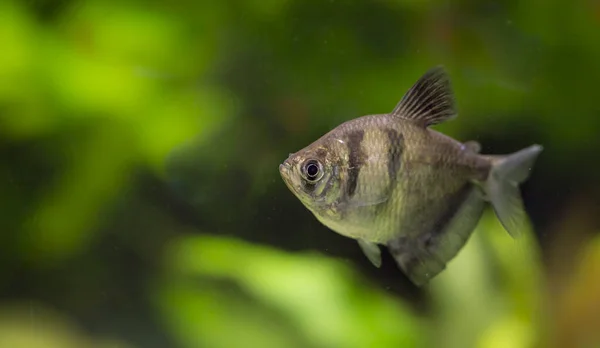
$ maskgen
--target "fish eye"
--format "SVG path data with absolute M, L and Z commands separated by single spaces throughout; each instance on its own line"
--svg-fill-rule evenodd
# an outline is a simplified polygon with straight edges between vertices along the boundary
M 318 180 L 322 177 L 323 173 L 322 166 L 320 162 L 316 160 L 311 160 L 306 161 L 303 166 L 303 172 L 307 180 L 313 182 Z

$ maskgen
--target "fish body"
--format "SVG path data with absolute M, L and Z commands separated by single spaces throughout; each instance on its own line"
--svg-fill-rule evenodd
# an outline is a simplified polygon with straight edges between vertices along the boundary
M 381 262 L 379 245 L 386 245 L 400 267 L 415 284 L 422 285 L 442 271 L 447 263 L 458 253 L 478 223 L 487 202 L 491 202 L 504 227 L 513 235 L 518 234 L 525 218 L 518 185 L 526 179 L 535 159 L 543 148 L 537 144 L 511 155 L 489 156 L 479 154 L 480 145 L 473 141 L 463 143 L 434 130 L 429 127 L 457 116 L 449 78 L 443 68 L 437 66 L 420 78 L 390 113 L 364 116 L 343 123 L 305 148 L 289 156 L 279 168 L 285 184 L 315 216 L 323 225 L 344 236 L 356 239 L 367 257 L 378 268 Z

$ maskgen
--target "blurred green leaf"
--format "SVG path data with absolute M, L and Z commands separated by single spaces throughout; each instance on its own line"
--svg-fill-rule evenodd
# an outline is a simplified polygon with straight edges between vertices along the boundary
M 548 323 L 544 322 L 543 309 L 545 298 L 542 285 L 540 257 L 537 244 L 530 228 L 517 239 L 513 239 L 504 229 L 491 209 L 488 209 L 468 242 L 455 259 L 450 262 L 446 270 L 431 282 L 431 289 L 436 305 L 436 320 L 440 329 L 439 344 L 443 343 L 445 347 L 463 347 L 467 346 L 488 347 L 536 347 L 540 338 L 540 332 Z M 510 331 L 510 337 L 505 336 Z
M 553 333 L 552 337 L 557 343 L 557 347 L 563 346 L 580 347 L 597 347 L 600 343 L 600 237 L 597 236 L 588 241 L 587 245 L 583 246 L 576 259 L 576 267 L 566 280 L 566 284 L 563 284 L 565 290 L 560 293 L 552 307 L 554 316 L 552 317 L 554 326 L 560 328 L 560 331 Z
M 234 239 L 200 236 L 183 238 L 171 246 L 168 261 L 173 273 L 187 276 L 207 276 L 232 280 L 265 305 L 274 307 L 305 335 L 314 347 L 367 347 L 421 346 L 425 340 L 425 326 L 404 305 L 377 290 L 371 288 L 342 264 L 314 254 L 300 255 L 290 255 L 265 247 L 248 244 Z M 194 317 L 195 330 L 189 330 L 184 338 L 191 342 L 201 339 L 202 333 L 210 331 L 205 325 L 220 325 L 205 318 L 200 314 L 211 310 L 200 305 L 205 290 L 198 288 L 194 297 L 194 291 L 188 288 L 190 302 L 174 302 L 167 300 L 180 297 L 174 296 L 163 297 L 163 307 L 172 308 L 169 312 L 172 320 L 179 322 L 190 315 L 189 305 L 198 304 L 195 311 L 199 316 Z M 243 307 L 237 307 L 235 298 L 224 298 L 219 301 L 232 315 L 212 319 L 221 321 L 225 328 L 233 321 L 248 323 L 260 338 L 268 328 L 255 327 L 251 324 L 253 316 L 240 320 L 244 315 Z M 225 336 L 214 335 L 223 340 L 218 346 L 245 347 L 249 342 Z
M 68 319 L 52 310 L 38 303 L 31 302 L 27 304 L 13 304 L 0 306 L 0 347 L 23 348 L 134 348 L 124 341 L 102 338 L 93 338 L 86 335 Z

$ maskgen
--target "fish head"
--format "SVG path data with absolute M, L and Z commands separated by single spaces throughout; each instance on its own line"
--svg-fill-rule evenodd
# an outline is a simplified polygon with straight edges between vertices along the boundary
M 341 181 L 339 175 L 340 169 L 340 161 L 338 156 L 325 144 L 321 142 L 307 147 L 297 152 L 292 154 L 278 167 L 283 180 L 287 186 L 298 199 L 308 208 L 314 212 L 329 205 L 335 201 L 339 194 Z

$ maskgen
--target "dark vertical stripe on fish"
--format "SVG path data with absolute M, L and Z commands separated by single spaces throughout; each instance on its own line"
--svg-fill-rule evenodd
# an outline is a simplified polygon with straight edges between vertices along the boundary
M 349 156 L 348 179 L 346 189 L 346 193 L 349 199 L 355 194 L 357 188 L 358 180 L 359 175 L 364 156 L 361 147 L 361 143 L 364 137 L 364 131 L 359 130 L 353 132 L 348 135 L 347 148 L 348 146 Z
M 436 238 L 444 232 L 452 220 L 459 211 L 469 196 L 473 189 L 473 185 L 469 183 L 465 183 L 461 189 L 454 193 L 448 201 L 446 210 L 442 212 L 434 223 L 431 230 L 424 236 L 424 246 L 428 248 L 433 246 L 434 240 Z
M 390 182 L 390 189 L 392 189 L 400 169 L 403 151 L 404 149 L 404 137 L 397 130 L 389 128 L 391 129 L 384 129 L 388 137 L 389 144 L 388 153 L 388 174 Z

